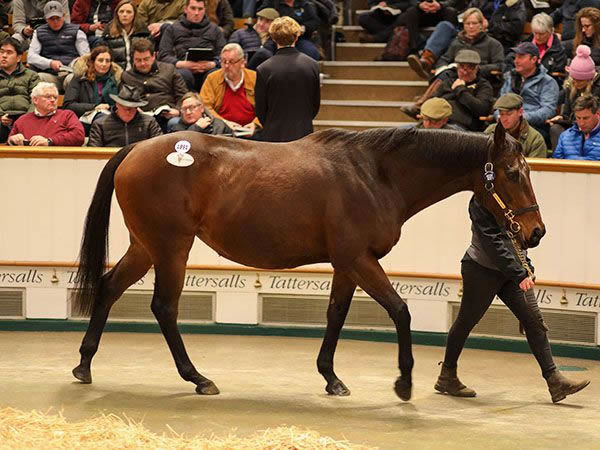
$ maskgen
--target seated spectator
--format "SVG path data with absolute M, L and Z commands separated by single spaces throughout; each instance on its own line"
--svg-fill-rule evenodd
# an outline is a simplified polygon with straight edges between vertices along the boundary
M 185 131 L 187 130 L 216 135 L 229 134 L 234 133 L 223 120 L 211 116 L 205 109 L 200 96 L 194 92 L 189 92 L 183 97 L 180 108 L 180 117 L 174 118 L 169 121 L 168 128 L 168 132 Z
M 430 96 L 444 98 L 452 105 L 452 113 L 449 122 L 470 131 L 482 131 L 483 125 L 478 118 L 490 114 L 493 100 L 493 90 L 489 81 L 479 75 L 479 66 L 481 59 L 478 53 L 473 50 L 463 49 L 458 52 L 454 61 L 457 63 L 457 70 L 440 83 L 435 84 L 440 86 Z M 422 103 L 407 107 L 401 107 L 402 111 L 411 116 L 416 118 L 420 110 Z
M 92 147 L 120 147 L 163 134 L 160 127 L 152 116 L 140 112 L 138 107 L 144 107 L 147 102 L 143 100 L 141 92 L 136 88 L 123 84 L 120 89 L 118 95 L 110 94 L 116 105 L 111 109 L 111 113 L 92 123 L 88 145 Z
M 28 47 L 34 32 L 36 28 L 46 23 L 44 17 L 44 8 L 48 1 L 46 0 L 41 1 L 37 0 L 13 0 L 12 5 L 13 21 L 12 25 L 14 32 L 13 37 L 21 42 L 24 46 L 24 51 Z M 68 0 L 59 0 L 65 13 L 65 22 L 70 24 L 70 10 Z
M 85 137 L 83 126 L 73 112 L 68 110 L 57 109 L 58 93 L 56 86 L 52 83 L 41 81 L 33 89 L 31 95 L 34 111 L 25 114 L 15 121 L 8 138 L 8 143 L 12 145 L 51 146 L 79 146 L 83 145 Z
M 166 24 L 174 22 L 184 12 L 185 0 L 142 0 L 138 5 L 138 17 L 141 24 L 146 27 L 155 41 L 158 41 L 160 38 L 162 27 Z
M 88 37 L 88 41 L 91 47 L 98 45 L 106 25 L 113 19 L 113 12 L 119 0 L 75 0 L 72 9 L 71 22 L 80 26 L 80 29 L 85 32 Z
M 422 78 L 427 79 L 431 78 L 431 70 L 434 66 L 440 68 L 452 64 L 458 51 L 462 49 L 470 49 L 478 52 L 481 58 L 480 75 L 489 79 L 492 71 L 502 71 L 503 66 L 504 54 L 502 45 L 485 31 L 486 19 L 478 8 L 468 8 L 463 15 L 463 24 L 464 28 L 452 42 L 446 52 L 437 61 L 437 56 L 432 49 L 427 47 L 429 40 L 420 58 L 416 55 L 409 55 L 408 60 L 409 66 Z
M 237 44 L 228 44 L 221 50 L 221 62 L 222 68 L 209 74 L 201 89 L 200 96 L 209 114 L 216 118 L 223 119 L 232 129 L 245 128 L 253 132 L 262 126 L 255 113 L 255 96 L 256 72 L 245 68 L 246 62 L 242 48 Z
M 76 58 L 90 51 L 86 35 L 80 30 L 78 25 L 65 23 L 65 14 L 62 4 L 54 0 L 47 3 L 44 8 L 44 16 L 47 24 L 41 26 L 34 31 L 27 58 L 27 62 L 32 69 L 38 71 L 41 80 L 55 83 L 59 89 L 62 89 L 63 80 L 70 73 L 62 66 L 67 66 Z
M 488 22 L 487 30 L 488 34 L 500 42 L 503 46 L 505 55 L 509 53 L 510 49 L 520 41 L 526 21 L 526 12 L 524 0 L 504 0 L 506 1 L 471 0 L 468 7 L 475 7 L 481 10 Z
M 537 46 L 539 54 L 539 62 L 546 68 L 548 73 L 555 78 L 560 83 L 562 79 L 559 74 L 563 74 L 565 65 L 567 61 L 567 57 L 563 48 L 559 37 L 555 34 L 552 19 L 547 13 L 541 13 L 534 16 L 531 23 L 532 29 L 532 35 L 525 39 L 524 42 L 531 42 Z M 507 55 L 506 62 L 508 71 L 514 66 L 514 51 Z
M 176 107 L 188 90 L 185 82 L 181 75 L 176 69 L 174 65 L 164 62 L 156 62 L 154 44 L 146 39 L 142 38 L 134 41 L 132 47 L 133 68 L 122 73 L 122 82 L 130 86 L 137 87 L 141 92 L 143 98 L 147 103 L 141 108 L 145 111 L 151 112 L 160 107 L 169 106 L 169 110 L 161 111 L 156 118 L 162 129 L 166 130 L 167 120 L 180 115 Z
M 520 142 L 522 146 L 524 157 L 546 158 L 547 154 L 547 147 L 543 138 L 539 132 L 529 125 L 527 121 L 524 117 L 523 100 L 519 95 L 512 93 L 507 93 L 499 98 L 494 105 L 494 109 L 498 111 L 499 115 L 498 120 L 509 134 Z M 497 122 L 488 126 L 484 132 L 486 134 L 494 134 L 497 124 Z
M 219 54 L 226 42 L 222 32 L 217 25 L 209 21 L 205 7 L 205 0 L 187 0 L 183 15 L 172 24 L 165 26 L 158 54 L 159 61 L 173 64 L 182 76 L 189 90 L 199 90 L 207 75 L 216 68 Z M 211 48 L 214 52 L 214 59 L 210 61 L 186 61 L 186 54 L 190 48 Z
M 417 125 L 415 125 L 416 128 L 435 129 L 446 129 L 461 130 L 461 128 L 448 123 L 449 119 L 452 114 L 452 106 L 444 99 L 435 97 L 429 99 L 422 104 L 420 111 L 420 115 L 421 119 Z
M 132 68 L 131 59 L 131 44 L 134 39 L 144 37 L 149 37 L 150 35 L 145 26 L 141 25 L 137 17 L 137 8 L 135 0 L 121 0 L 116 6 L 113 20 L 104 28 L 103 41 L 111 50 L 114 62 L 120 65 L 123 70 L 129 70 Z
M 590 48 L 584 45 L 580 45 L 577 50 L 577 55 L 571 62 L 567 69 L 569 77 L 565 82 L 560 95 L 561 113 L 548 120 L 550 127 L 550 136 L 552 148 L 556 148 L 560 134 L 573 125 L 575 121 L 575 116 L 573 110 L 573 105 L 577 98 L 588 95 L 600 96 L 600 76 L 597 71 L 594 62 L 590 56 Z
M 403 12 L 407 11 L 410 7 L 415 6 L 419 3 L 417 0 L 392 0 L 388 1 L 376 0 L 368 0 L 369 12 L 361 13 L 358 17 L 358 24 L 366 31 L 361 31 L 359 35 L 360 42 L 367 42 L 371 43 L 378 42 L 387 42 L 390 38 L 396 25 L 395 23 L 401 13 L 393 14 L 388 11 L 376 8 L 378 6 L 388 7 Z
M 263 63 L 257 68 L 256 89 L 256 115 L 264 127 L 259 139 L 270 142 L 287 142 L 299 139 L 313 132 L 313 121 L 318 113 L 320 106 L 320 92 L 319 67 L 317 62 L 296 50 L 294 46 L 302 32 L 300 25 L 290 17 L 283 16 L 273 21 L 270 27 L 269 32 L 277 46 L 277 51 L 273 57 Z
M 217 25 L 224 35 L 225 40 L 227 40 L 234 30 L 234 20 L 233 11 L 229 0 L 206 0 L 206 14 L 211 23 Z
M 505 80 L 500 92 L 501 95 L 512 92 L 520 95 L 523 99 L 524 116 L 528 123 L 540 132 L 548 144 L 549 140 L 549 128 L 546 121 L 555 115 L 558 101 L 559 89 L 557 82 L 547 73 L 547 69 L 539 63 L 539 51 L 537 46 L 531 42 L 523 42 L 513 49 L 515 56 L 514 60 L 515 68 L 503 74 Z
M 97 46 L 89 55 L 85 55 L 78 60 L 74 69 L 74 77 L 67 87 L 64 98 L 63 107 L 73 111 L 79 117 L 85 116 L 94 111 L 102 111 L 109 113 L 114 101 L 110 95 L 118 92 L 117 88 L 123 70 L 118 65 L 113 63 L 109 49 L 105 46 Z M 84 123 L 84 129 L 88 133 L 92 119 L 97 120 L 103 115 L 97 114 L 92 118 L 87 118 Z
M 39 77 L 37 73 L 27 68 L 21 63 L 22 47 L 19 41 L 13 38 L 9 37 L 0 42 L 0 122 L 1 126 L 0 133 L 0 142 L 6 142 L 8 135 L 10 126 L 12 126 L 14 120 L 32 109 L 31 98 L 32 90 L 39 81 Z
M 600 161 L 600 121 L 599 100 L 595 97 L 591 95 L 587 95 L 578 98 L 575 102 L 573 109 L 575 113 L 576 123 L 561 134 L 556 148 L 553 154 L 553 158 L 564 159 L 591 160 Z
M 563 46 L 568 59 L 575 57 L 578 46 L 583 44 L 588 46 L 591 50 L 591 56 L 596 66 L 600 66 L 600 10 L 596 8 L 584 8 L 577 13 L 575 21 L 575 37 L 570 40 L 563 40 Z
M 245 27 L 235 31 L 233 33 L 229 39 L 229 43 L 236 43 L 240 45 L 246 54 L 250 51 L 254 52 L 260 49 L 269 37 L 268 31 L 269 27 L 273 20 L 279 17 L 279 13 L 274 8 L 265 8 L 256 13 L 257 21 L 255 25 L 249 24 Z
M 297 50 L 309 56 L 315 60 L 320 60 L 320 55 L 318 49 L 311 40 L 313 34 L 321 24 L 314 4 L 309 0 L 264 0 L 260 9 L 268 8 L 272 8 L 276 9 L 281 17 L 288 16 L 295 20 L 301 27 L 302 33 L 295 46 Z

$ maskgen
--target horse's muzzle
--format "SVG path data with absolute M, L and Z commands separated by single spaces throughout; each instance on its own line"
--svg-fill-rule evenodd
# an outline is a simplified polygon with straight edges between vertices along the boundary
M 545 227 L 539 228 L 541 227 L 536 227 L 532 232 L 530 237 L 529 238 L 526 243 L 528 248 L 532 248 L 538 246 L 542 238 L 546 233 L 546 231 Z

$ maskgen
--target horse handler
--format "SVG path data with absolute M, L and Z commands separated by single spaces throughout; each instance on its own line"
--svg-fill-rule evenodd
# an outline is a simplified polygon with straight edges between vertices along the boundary
M 473 196 L 469 205 L 469 213 L 472 223 L 472 241 L 462 260 L 461 270 L 463 281 L 463 296 L 458 316 L 449 331 L 444 359 L 439 377 L 435 385 L 437 391 L 459 397 L 476 397 L 476 392 L 462 384 L 457 376 L 457 362 L 466 340 L 473 328 L 484 315 L 496 295 L 507 305 L 523 326 L 529 346 L 539 365 L 554 403 L 561 401 L 568 395 L 578 392 L 590 384 L 589 380 L 577 382 L 565 378 L 555 366 L 547 336 L 547 330 L 533 290 L 534 283 L 533 266 L 523 250 L 521 259 L 506 230 L 500 227 L 491 213 L 477 202 Z

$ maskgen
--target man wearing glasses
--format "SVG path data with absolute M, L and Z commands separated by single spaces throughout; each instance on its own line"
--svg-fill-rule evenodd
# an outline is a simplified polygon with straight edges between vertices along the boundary
M 255 96 L 256 72 L 245 68 L 246 62 L 242 48 L 239 44 L 232 43 L 224 46 L 221 52 L 221 64 L 222 68 L 209 74 L 200 92 L 203 103 L 210 114 L 214 117 L 223 119 L 228 126 L 233 129 L 234 134 L 250 136 L 262 127 L 256 115 L 255 108 Z
M 57 109 L 58 91 L 54 83 L 47 82 L 40 82 L 33 89 L 31 95 L 34 111 L 25 114 L 15 121 L 8 138 L 8 144 L 15 145 L 48 146 L 54 145 L 59 146 L 82 146 L 85 138 L 83 126 L 75 114 L 69 110 Z
M 180 109 L 180 117 L 171 119 L 168 124 L 168 132 L 185 131 L 194 131 L 213 135 L 232 134 L 233 132 L 225 123 L 223 120 L 212 117 L 205 109 L 200 96 L 194 92 L 188 92 L 182 99 Z

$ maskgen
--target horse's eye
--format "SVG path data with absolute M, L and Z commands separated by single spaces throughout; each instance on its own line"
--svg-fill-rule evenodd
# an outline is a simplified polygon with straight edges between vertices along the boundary
M 520 174 L 519 170 L 511 169 L 505 171 L 506 175 L 506 176 L 510 181 L 514 182 L 518 182 Z

